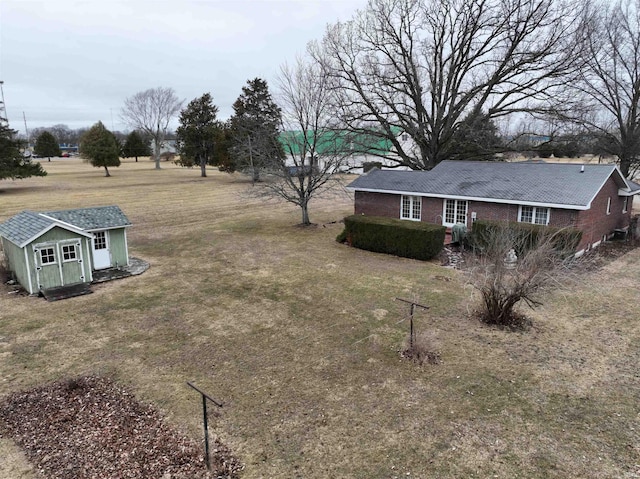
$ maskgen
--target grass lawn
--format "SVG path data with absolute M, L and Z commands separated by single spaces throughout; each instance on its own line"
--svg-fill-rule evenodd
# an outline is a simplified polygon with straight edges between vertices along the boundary
M 157 172 L 150 161 L 126 161 L 109 177 L 77 159 L 43 161 L 48 177 L 0 183 L 0 222 L 24 209 L 43 210 L 118 204 L 133 223 L 128 233 L 130 253 L 152 264 L 143 275 L 94 286 L 94 294 L 52 303 L 39 298 L 7 295 L 8 286 L 0 285 L 0 396 L 61 378 L 87 374 L 107 375 L 165 413 L 168 422 L 193 438 L 201 440 L 201 402 L 185 381 L 191 381 L 225 404 L 219 416 L 210 420 L 215 433 L 246 466 L 243 478 L 390 478 L 395 477 L 442 478 L 639 478 L 640 469 L 640 250 L 635 250 L 598 271 L 586 274 L 576 289 L 548 295 L 543 307 L 531 313 L 535 329 L 522 334 L 489 329 L 470 319 L 471 292 L 459 274 L 438 265 L 355 250 L 333 241 L 343 226 L 334 222 L 353 212 L 351 196 L 341 191 L 311 203 L 310 216 L 318 227 L 298 228 L 300 212 L 293 205 L 265 202 L 246 193 L 251 185 L 241 176 L 210 170 L 208 178 L 200 178 L 198 169 L 182 169 L 167 163 Z M 442 364 L 416 366 L 397 355 L 407 334 L 407 305 L 393 300 L 398 296 L 431 305 L 429 312 L 416 311 L 416 327 L 441 354 Z M 0 436 L 0 478 L 38 478 L 13 442 Z

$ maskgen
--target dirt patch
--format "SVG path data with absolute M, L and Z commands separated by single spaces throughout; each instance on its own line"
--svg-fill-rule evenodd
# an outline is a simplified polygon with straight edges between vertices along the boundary
M 194 441 L 182 435 L 163 423 L 161 415 L 150 406 L 141 404 L 128 392 L 105 378 L 83 377 L 58 382 L 28 391 L 13 394 L 0 404 L 0 432 L 10 437 L 23 448 L 26 455 L 43 476 L 62 479 L 101 478 L 147 478 L 151 479 L 202 478 L 235 478 L 242 467 L 223 444 L 215 441 L 211 449 L 215 451 L 211 460 L 212 472 L 208 473 L 205 466 L 202 448 Z

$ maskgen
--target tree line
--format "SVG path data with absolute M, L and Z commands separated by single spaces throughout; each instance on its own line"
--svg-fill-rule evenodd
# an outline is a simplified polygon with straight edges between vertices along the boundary
M 160 168 L 160 148 L 171 119 L 180 116 L 176 136 L 180 165 L 199 167 L 202 176 L 206 176 L 206 165 L 247 173 L 255 185 L 302 207 L 302 223 L 308 224 L 308 201 L 331 183 L 334 174 L 354 154 L 365 153 L 399 167 L 427 171 L 445 159 L 494 159 L 496 154 L 530 147 L 526 138 L 546 136 L 537 152 L 570 156 L 581 149 L 615 156 L 624 176 L 632 176 L 640 166 L 640 0 L 599 1 L 527 0 L 371 0 L 349 20 L 328 26 L 322 38 L 309 43 L 305 51 L 292 64 L 281 67 L 273 97 L 264 79 L 249 80 L 233 106 L 234 114 L 228 122 L 217 119 L 218 109 L 209 92 L 184 105 L 171 88 L 152 88 L 126 99 L 121 115 L 128 125 L 151 141 L 156 168 Z M 518 125 L 554 125 L 550 135 Z

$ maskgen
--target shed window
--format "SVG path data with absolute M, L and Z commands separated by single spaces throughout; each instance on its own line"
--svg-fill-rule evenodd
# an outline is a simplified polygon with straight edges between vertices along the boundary
M 467 224 L 467 212 L 468 204 L 466 200 L 456 200 L 446 199 L 445 202 L 444 221 L 444 225 L 451 226 L 457 223 Z
M 607 204 L 606 214 L 609 215 L 611 212 L 611 197 L 608 197 Z
M 521 206 L 520 209 L 518 222 L 542 225 L 548 225 L 549 221 L 549 208 L 538 207 L 528 206 Z
M 421 219 L 421 197 L 417 196 L 408 196 L 402 195 L 401 210 L 401 219 L 406 219 L 420 221 Z
M 94 233 L 94 239 L 95 249 L 97 250 L 102 249 L 106 249 L 107 248 L 106 239 L 106 235 L 104 231 L 102 231 Z
M 53 247 L 39 249 L 41 264 L 50 264 L 55 263 L 55 250 Z
M 625 197 L 623 201 L 623 207 L 622 212 L 625 213 L 627 212 L 628 208 L 628 197 Z
M 62 251 L 63 261 L 70 261 L 77 260 L 77 252 L 75 243 L 70 245 L 63 245 L 62 247 Z

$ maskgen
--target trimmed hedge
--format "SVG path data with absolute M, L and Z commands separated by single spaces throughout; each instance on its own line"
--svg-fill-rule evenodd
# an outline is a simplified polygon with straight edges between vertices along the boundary
M 446 227 L 428 223 L 383 217 L 353 215 L 344 218 L 345 231 L 338 236 L 337 240 L 344 238 L 351 246 L 370 251 L 390 254 L 420 260 L 428 260 L 439 254 L 444 245 Z
M 542 234 L 552 236 L 555 249 L 560 252 L 574 252 L 579 244 L 582 237 L 582 231 L 574 228 L 564 228 L 524 223 L 504 222 L 485 220 L 478 220 L 473 223 L 473 228 L 468 238 L 472 247 L 482 250 L 487 249 L 487 241 L 495 235 L 494 229 L 507 227 L 516 240 L 514 247 L 518 256 L 520 256 L 537 245 Z

